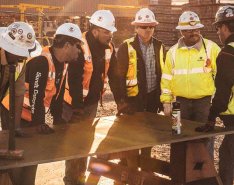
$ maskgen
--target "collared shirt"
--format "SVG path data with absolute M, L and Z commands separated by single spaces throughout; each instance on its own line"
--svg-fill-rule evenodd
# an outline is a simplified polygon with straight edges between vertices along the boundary
M 198 42 L 194 45 L 189 47 L 185 45 L 183 37 L 179 39 L 178 44 L 178 48 L 183 48 L 184 47 L 190 49 L 194 48 L 195 49 L 199 51 L 201 51 L 199 50 L 203 47 L 202 38 L 198 41 L 200 42 Z
M 145 45 L 142 41 L 140 37 L 139 36 L 139 41 L 143 57 L 143 59 L 145 63 L 146 76 L 147 84 L 147 93 L 149 93 L 156 89 L 156 81 L 157 77 L 156 74 L 155 57 L 154 46 L 152 41 L 150 41 L 149 45 Z

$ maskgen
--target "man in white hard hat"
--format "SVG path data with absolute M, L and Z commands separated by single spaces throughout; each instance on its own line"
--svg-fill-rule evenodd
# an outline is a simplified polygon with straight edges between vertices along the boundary
M 214 129 L 215 122 L 217 117 L 221 119 L 226 128 L 227 129 L 234 130 L 234 95 L 233 97 L 234 89 L 234 6 L 224 6 L 219 9 L 216 14 L 215 19 L 214 26 L 216 27 L 218 36 L 219 36 L 221 42 L 224 46 L 219 54 L 216 62 L 217 64 L 217 74 L 215 80 L 216 91 L 213 99 L 212 104 L 208 118 L 208 122 L 204 126 L 196 128 L 196 131 L 203 132 L 208 132 Z M 225 136 L 219 150 L 219 172 L 223 185 L 233 185 L 234 179 L 234 134 L 230 135 L 225 135 Z
M 214 93 L 215 88 L 213 79 L 216 73 L 216 59 L 220 49 L 218 45 L 212 41 L 202 37 L 200 31 L 203 27 L 197 14 L 191 11 L 186 11 L 180 16 L 177 28 L 179 30 L 182 36 L 176 44 L 170 48 L 167 54 L 165 64 L 162 75 L 161 86 L 162 90 L 161 101 L 163 103 L 165 116 L 171 116 L 172 108 L 172 102 L 176 100 L 176 101 L 180 102 L 181 118 L 194 121 L 203 122 L 203 123 L 207 121 L 210 106 L 211 98 Z M 213 144 L 211 141 L 208 145 L 211 156 L 213 156 Z
M 78 118 L 95 118 L 96 116 L 98 105 L 98 101 L 102 99 L 102 96 L 105 91 L 108 81 L 112 90 L 114 89 L 112 83 L 116 78 L 113 77 L 114 65 L 116 61 L 114 46 L 112 42 L 113 33 L 117 30 L 115 27 L 115 19 L 112 13 L 108 10 L 98 10 L 91 16 L 90 21 L 91 25 L 89 31 L 83 33 L 83 37 L 84 45 L 82 46 L 83 54 L 83 58 L 77 63 L 70 64 L 68 70 L 68 83 L 66 87 L 64 108 L 63 115 L 63 119 L 69 122 Z M 85 174 L 87 162 L 87 157 L 82 159 L 78 159 L 66 161 L 66 167 L 64 181 L 65 185 L 71 185 L 84 184 Z
M 25 89 L 24 86 L 25 72 L 26 60 L 28 57 L 32 57 L 40 54 L 41 50 L 41 46 L 36 40 L 35 32 L 32 27 L 28 24 L 24 22 L 14 22 L 6 28 L 0 28 L 0 48 L 1 52 L 0 57 L 1 62 L 0 63 L 0 88 L 1 116 L 1 121 L 2 129 L 4 130 L 8 129 L 9 125 L 9 89 L 8 91 L 9 85 L 9 65 L 16 65 L 15 78 L 16 78 L 15 85 L 15 129 L 16 127 L 15 133 L 16 137 L 22 137 L 27 136 L 20 128 L 21 113 L 22 109 L 23 101 L 23 97 Z
M 24 22 L 14 22 L 6 28 L 0 28 L 0 47 L 1 52 L 0 56 L 1 62 L 0 69 L 0 83 L 1 115 L 1 119 L 2 129 L 8 129 L 9 125 L 9 89 L 9 65 L 16 65 L 15 78 L 15 129 L 16 127 L 15 136 L 18 137 L 28 137 L 28 135 L 20 130 L 20 126 L 21 114 L 23 103 L 25 89 L 24 86 L 25 74 L 26 58 L 33 57 L 39 55 L 41 52 L 41 48 L 40 44 L 36 40 L 35 33 L 31 25 Z M 23 184 L 28 185 L 33 183 L 30 183 L 35 181 L 33 179 L 31 182 L 31 177 L 30 173 L 23 175 L 24 181 L 22 181 L 15 176 L 15 169 L 9 172 L 13 185 Z M 29 167 L 24 167 L 26 171 L 32 169 Z
M 135 28 L 136 36 L 132 38 L 126 40 L 121 44 L 117 53 L 117 70 L 119 82 L 119 87 L 116 95 L 115 93 L 118 112 L 119 115 L 124 114 L 131 114 L 136 111 L 139 112 L 152 112 L 156 113 L 162 110 L 162 105 L 160 101 L 160 91 L 161 71 L 164 64 L 164 60 L 165 52 L 163 43 L 159 40 L 154 37 L 154 32 L 156 28 L 159 23 L 156 21 L 155 16 L 153 12 L 147 8 L 141 8 L 136 14 L 135 19 L 132 24 Z M 138 168 L 136 159 L 135 161 L 132 157 L 127 160 L 128 166 Z M 141 154 L 149 157 L 151 154 L 151 148 L 145 148 L 147 149 L 142 149 Z
M 61 114 L 65 84 L 65 79 L 67 68 L 67 63 L 73 62 L 77 61 L 80 51 L 81 37 L 82 35 L 80 29 L 77 25 L 70 23 L 65 23 L 58 27 L 56 31 L 52 47 L 44 47 L 40 55 L 29 60 L 26 66 L 25 86 L 26 90 L 24 94 L 24 99 L 21 124 L 24 126 L 35 126 L 38 133 L 41 134 L 50 134 L 55 131 L 46 123 L 46 115 L 49 111 L 52 116 L 53 124 L 58 124 L 61 120 Z M 14 174 L 17 174 L 13 182 L 17 185 L 34 185 L 37 167 L 37 165 L 14 169 Z
M 26 91 L 24 95 L 24 102 L 22 114 L 23 123 L 27 123 L 31 126 L 38 126 L 39 133 L 44 134 L 48 134 L 53 132 L 52 128 L 50 128 L 46 122 L 46 113 L 50 112 L 54 124 L 61 121 L 62 109 L 63 97 L 65 85 L 65 79 L 67 68 L 68 63 L 77 61 L 80 51 L 81 53 L 80 46 L 82 43 L 82 35 L 80 29 L 77 25 L 70 23 L 65 23 L 60 25 L 56 31 L 55 36 L 53 40 L 53 45 L 50 47 L 44 47 L 40 56 L 35 57 L 28 61 L 26 68 L 26 76 L 25 83 Z

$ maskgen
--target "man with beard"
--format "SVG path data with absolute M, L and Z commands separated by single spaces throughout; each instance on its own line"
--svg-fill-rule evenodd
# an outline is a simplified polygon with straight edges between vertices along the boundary
M 204 27 L 201 23 L 197 14 L 190 11 L 186 11 L 180 16 L 178 25 L 176 29 L 180 30 L 182 36 L 176 44 L 170 48 L 167 54 L 165 64 L 162 75 L 161 86 L 162 93 L 160 98 L 164 108 L 165 115 L 170 116 L 172 111 L 172 102 L 176 100 L 176 101 L 180 102 L 181 118 L 184 119 L 206 123 L 208 117 L 212 94 L 213 96 L 215 90 L 214 83 L 214 77 L 216 73 L 216 58 L 220 50 L 219 46 L 215 43 L 202 37 L 199 30 Z M 208 146 L 211 156 L 213 156 L 213 142 L 209 142 Z
M 216 117 L 220 117 L 224 124 L 227 129 L 234 129 L 234 95 L 233 97 L 234 89 L 234 6 L 225 6 L 220 8 L 216 14 L 215 20 L 214 24 L 217 30 L 217 33 L 221 41 L 224 46 L 218 56 L 217 61 L 217 74 L 215 80 L 216 91 L 209 114 L 208 121 L 204 126 L 196 128 L 196 131 L 205 132 L 212 131 L 214 128 Z M 223 183 L 223 185 L 233 185 L 234 175 L 234 134 L 230 135 L 226 135 L 224 138 L 219 150 L 219 159 L 220 157 L 219 166 L 219 173 Z
M 113 34 L 116 30 L 115 25 L 115 19 L 112 13 L 108 10 L 98 10 L 92 15 L 90 20 L 91 26 L 88 32 L 83 32 L 83 38 L 84 44 L 82 47 L 83 55 L 77 63 L 69 64 L 68 71 L 68 76 L 64 99 L 63 114 L 63 119 L 69 122 L 73 122 L 73 120 L 88 118 L 95 118 L 96 116 L 98 106 L 98 102 L 101 98 L 107 86 L 108 80 L 112 91 L 114 91 L 113 81 L 117 79 L 114 76 L 114 68 L 116 60 L 114 46 L 111 42 Z M 64 181 L 65 185 L 79 185 L 84 184 L 87 161 L 87 158 L 83 158 L 66 161 L 66 167 Z

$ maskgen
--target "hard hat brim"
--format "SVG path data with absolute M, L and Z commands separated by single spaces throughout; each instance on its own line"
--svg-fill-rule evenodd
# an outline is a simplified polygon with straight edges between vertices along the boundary
M 190 30 L 202 28 L 205 26 L 203 24 L 199 23 L 199 24 L 192 26 L 189 25 L 185 26 L 177 26 L 176 29 L 179 30 Z
M 212 23 L 213 26 L 214 24 L 214 26 L 220 23 L 226 23 L 234 21 L 234 20 L 230 19 L 231 20 L 225 19 L 227 20 L 218 20 Z
M 89 20 L 90 23 L 101 28 L 103 28 L 113 33 L 114 32 L 118 31 L 117 30 L 115 26 L 109 26 L 111 27 L 104 26 L 100 24 L 96 24 L 98 23 L 91 21 L 93 20 Z
M 15 45 L 15 44 L 7 42 L 4 38 L 2 33 L 5 31 L 0 30 L 0 47 L 6 51 L 13 54 L 18 56 L 29 57 L 33 57 L 37 56 L 41 54 L 42 48 L 39 43 L 40 42 L 36 41 L 35 42 L 32 48 L 25 47 L 20 47 Z M 32 50 L 32 52 L 29 51 Z
M 130 25 L 139 26 L 155 26 L 159 24 L 160 23 L 156 21 L 154 22 L 147 22 L 149 23 L 145 22 L 138 22 L 134 21 L 130 23 L 132 24 Z
M 1 36 L 3 32 L 4 33 L 6 31 L 7 27 L 0 27 L 0 34 Z
M 214 26 L 221 22 L 222 21 L 216 21 L 211 24 L 214 25 Z
M 60 25 L 57 29 L 54 36 L 59 35 L 63 35 L 67 36 L 80 40 L 82 43 L 82 34 L 80 29 L 79 26 L 76 25 L 72 23 L 65 23 L 61 25 Z M 70 30 L 71 29 L 73 30 Z

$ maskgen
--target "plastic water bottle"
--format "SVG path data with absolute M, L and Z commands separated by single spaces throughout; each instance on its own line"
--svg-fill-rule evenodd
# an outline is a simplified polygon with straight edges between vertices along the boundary
M 172 117 L 172 134 L 175 135 L 181 134 L 181 120 L 180 107 L 180 103 L 178 102 L 173 102 Z

